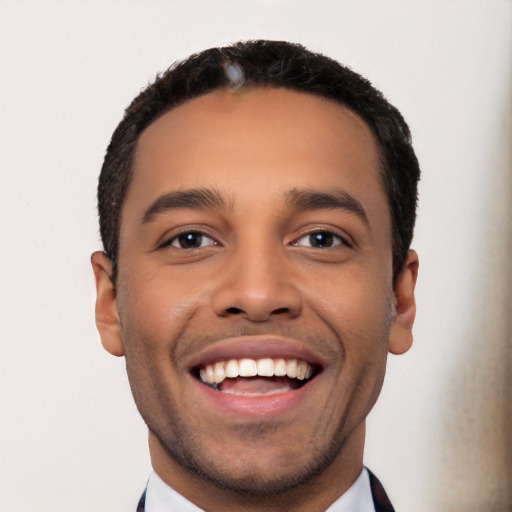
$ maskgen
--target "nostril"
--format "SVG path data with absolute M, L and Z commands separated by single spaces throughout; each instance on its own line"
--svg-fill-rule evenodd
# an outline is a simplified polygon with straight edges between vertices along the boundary
M 235 307 L 231 307 L 227 309 L 226 308 L 226 313 L 229 314 L 241 314 L 245 312 L 241 309 Z
M 230 307 L 225 310 L 225 314 L 230 315 L 235 315 L 246 314 L 246 313 L 243 309 L 235 307 Z M 290 308 L 282 307 L 284 308 L 279 308 L 272 311 L 271 311 L 270 315 L 278 315 L 285 314 L 290 312 Z

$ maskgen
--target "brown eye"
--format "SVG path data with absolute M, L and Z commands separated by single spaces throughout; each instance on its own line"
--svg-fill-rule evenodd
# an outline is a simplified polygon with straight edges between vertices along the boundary
M 195 249 L 215 245 L 215 243 L 213 239 L 200 232 L 196 231 L 192 231 L 183 233 L 175 237 L 166 245 L 170 245 L 182 249 Z
M 324 231 L 318 231 L 312 232 L 302 237 L 297 241 L 295 245 L 303 247 L 308 247 L 322 249 L 331 248 L 336 247 L 342 245 L 349 245 L 346 241 L 339 236 L 329 231 L 322 230 Z

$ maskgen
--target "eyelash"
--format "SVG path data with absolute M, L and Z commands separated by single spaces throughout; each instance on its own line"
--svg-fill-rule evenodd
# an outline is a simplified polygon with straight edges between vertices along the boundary
M 352 244 L 348 242 L 346 238 L 327 229 L 317 229 L 304 234 L 289 245 L 297 247 L 305 247 L 313 249 L 331 249 L 342 246 L 352 248 Z M 199 230 L 187 230 L 189 231 L 184 231 L 172 237 L 159 246 L 163 248 L 172 246 L 182 250 L 187 250 L 198 249 L 206 247 L 219 246 L 221 244 L 205 233 Z M 300 241 L 308 236 L 310 244 L 314 243 L 311 238 L 314 236 L 327 236 L 334 245 L 326 247 L 316 247 L 312 245 L 301 244 Z M 193 247 L 183 247 L 178 245 L 183 237 L 195 235 L 198 239 L 200 236 L 200 244 Z M 209 240 L 212 243 L 203 244 L 205 238 Z
M 178 248 L 176 249 L 186 250 L 197 249 L 207 247 L 216 246 L 220 245 L 219 243 L 205 233 L 199 230 L 188 230 L 180 233 L 167 240 L 162 244 L 161 243 L 160 248 L 165 248 L 171 246 Z M 201 237 L 201 244 L 195 247 L 182 247 L 178 246 L 180 239 L 191 235 L 196 235 L 197 237 Z M 204 238 L 208 239 L 213 243 L 209 243 L 206 245 L 202 245 Z
M 347 247 L 352 248 L 352 244 L 348 242 L 346 238 L 328 229 L 316 229 L 305 234 L 300 237 L 292 244 L 293 246 L 304 247 L 319 249 L 331 249 L 343 246 Z M 311 243 L 311 237 L 316 236 L 318 237 L 320 235 L 328 235 L 334 243 L 334 245 L 327 247 L 315 247 L 311 245 L 304 245 L 299 243 L 303 238 L 309 237 Z

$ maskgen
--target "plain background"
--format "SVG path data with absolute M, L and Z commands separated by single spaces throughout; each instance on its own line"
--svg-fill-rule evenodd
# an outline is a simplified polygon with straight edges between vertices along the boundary
M 381 478 L 399 512 L 511 511 L 511 343 L 512 159 L 511 140 L 512 2 L 504 0 L 458 1 L 193 1 L 0 1 L 0 512 L 133 512 L 150 470 L 145 427 L 136 410 L 125 378 L 124 361 L 104 353 L 94 326 L 94 285 L 88 257 L 99 245 L 94 191 L 106 145 L 127 104 L 149 80 L 175 60 L 205 48 L 249 38 L 287 39 L 334 57 L 370 78 L 401 110 L 410 124 L 423 173 L 415 247 L 420 255 L 421 267 L 417 292 L 418 310 L 414 348 L 404 356 L 390 357 L 385 387 L 369 420 L 365 463 Z

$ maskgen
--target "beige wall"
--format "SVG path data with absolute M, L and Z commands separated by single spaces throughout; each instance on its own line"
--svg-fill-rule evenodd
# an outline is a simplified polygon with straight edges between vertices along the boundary
M 294 40 L 330 55 L 364 73 L 399 106 L 410 123 L 423 170 L 418 226 L 414 245 L 421 257 L 415 346 L 407 355 L 391 358 L 382 397 L 369 419 L 366 463 L 381 477 L 399 511 L 478 512 L 512 510 L 511 381 L 511 343 L 512 159 L 511 140 L 512 2 L 505 0 L 457 1 L 236 1 L 192 2 L 121 1 L 45 2 L 4 0 L 0 5 L 0 485 L 0 512 L 114 512 L 133 509 L 150 470 L 145 430 L 130 396 L 122 362 L 102 351 L 93 321 L 94 288 L 87 258 L 99 245 L 96 226 L 95 185 L 106 144 L 128 101 L 159 71 L 173 60 L 210 46 L 253 37 Z

